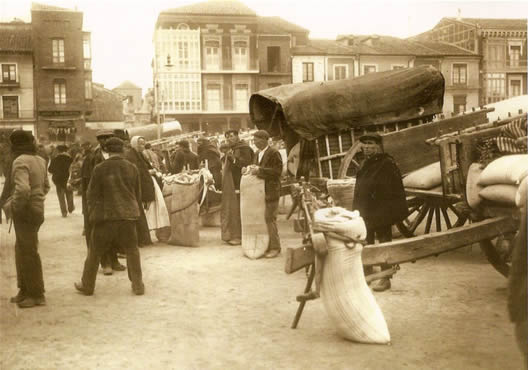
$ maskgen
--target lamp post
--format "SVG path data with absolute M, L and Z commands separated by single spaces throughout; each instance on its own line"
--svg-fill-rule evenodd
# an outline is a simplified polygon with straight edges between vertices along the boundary
M 160 111 L 158 98 L 159 94 L 158 90 L 159 88 L 159 77 L 157 65 L 158 65 L 158 55 L 155 56 L 154 67 L 154 72 L 155 70 L 154 77 L 154 96 L 156 113 L 157 131 L 157 138 L 160 139 L 161 137 Z

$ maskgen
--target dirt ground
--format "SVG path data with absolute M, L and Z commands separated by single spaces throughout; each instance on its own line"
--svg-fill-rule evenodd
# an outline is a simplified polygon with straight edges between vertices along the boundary
M 392 345 L 366 345 L 346 341 L 337 336 L 320 300 L 308 302 L 297 330 L 289 329 L 297 307 L 295 297 L 304 289 L 305 275 L 303 271 L 290 275 L 284 274 L 284 254 L 277 259 L 252 261 L 242 256 L 241 248 L 221 244 L 219 228 L 202 228 L 199 248 L 178 247 L 160 243 L 140 250 L 147 294 L 138 297 L 132 294 L 126 272 L 118 272 L 111 276 L 98 275 L 95 296 L 88 297 L 77 294 L 73 286 L 80 278 L 86 251 L 84 240 L 81 235 L 82 219 L 79 209 L 66 219 L 61 217 L 53 188 L 46 201 L 46 220 L 40 231 L 40 249 L 46 286 L 47 306 L 21 310 L 7 300 L 16 293 L 12 236 L 0 238 L 0 369 L 211 369 L 522 369 L 522 364 L 506 309 L 506 280 L 487 263 L 476 247 L 404 265 L 392 281 L 393 289 L 375 296 L 385 316 L 392 339 Z M 300 240 L 282 215 L 280 230 L 283 248 L 298 246 Z M 80 197 L 75 202 L 80 209 Z

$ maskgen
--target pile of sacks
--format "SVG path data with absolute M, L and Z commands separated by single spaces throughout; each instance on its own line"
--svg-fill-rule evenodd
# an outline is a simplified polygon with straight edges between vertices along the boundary
M 405 188 L 411 188 L 425 190 L 441 191 L 442 178 L 441 173 L 440 162 L 436 162 L 421 168 L 410 173 L 403 178 L 403 184 Z
M 526 202 L 528 170 L 528 154 L 516 154 L 503 156 L 491 162 L 484 168 L 478 163 L 474 163 L 470 166 L 466 183 L 466 193 L 468 204 L 473 209 L 477 208 L 484 199 L 498 204 L 502 206 L 515 206 L 519 207 Z

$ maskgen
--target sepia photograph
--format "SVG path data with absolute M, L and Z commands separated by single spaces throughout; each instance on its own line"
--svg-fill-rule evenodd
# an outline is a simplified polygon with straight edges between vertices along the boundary
M 528 1 L 339 0 L 0 0 L 0 369 L 264 369 L 384 369 L 465 369 L 528 370 L 528 188 Z

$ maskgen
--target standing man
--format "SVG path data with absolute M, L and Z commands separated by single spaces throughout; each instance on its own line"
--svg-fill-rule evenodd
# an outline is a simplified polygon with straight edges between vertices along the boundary
M 363 135 L 359 138 L 365 158 L 357 173 L 353 204 L 353 209 L 358 210 L 366 225 L 367 231 L 367 244 L 374 244 L 376 236 L 380 243 L 392 241 L 392 225 L 404 219 L 408 214 L 407 203 L 400 170 L 391 156 L 383 152 L 381 136 L 376 133 Z M 383 278 L 372 284 L 373 291 L 381 291 L 390 289 L 391 285 L 389 278 Z M 382 270 L 390 269 L 391 265 L 381 265 Z
M 172 159 L 171 164 L 171 173 L 174 174 L 181 173 L 185 169 L 195 170 L 199 169 L 199 160 L 198 155 L 191 151 L 189 142 L 186 140 L 182 140 L 178 142 L 178 149 L 175 153 Z
M 94 168 L 105 160 L 109 158 L 109 154 L 106 150 L 106 141 L 114 136 L 114 133 L 110 130 L 99 130 L 96 135 L 99 144 L 95 150 L 86 157 L 81 168 L 82 178 L 82 200 L 85 234 L 86 241 L 88 249 L 90 248 L 93 226 L 89 219 L 87 209 L 87 192 Z M 106 251 L 101 260 L 101 266 L 105 275 L 112 275 L 113 271 L 123 271 L 127 268 L 120 264 L 117 258 L 117 251 L 114 247 Z
M 241 170 L 252 163 L 254 154 L 249 145 L 240 139 L 238 134 L 238 130 L 229 130 L 224 133 L 229 145 L 226 151 L 223 175 L 221 211 L 221 234 L 222 240 L 232 245 L 241 245 L 240 195 Z
M 87 192 L 87 211 L 90 221 L 93 225 L 92 242 L 89 246 L 88 253 L 85 263 L 81 283 L 75 283 L 75 288 L 80 292 L 86 295 L 93 295 L 98 267 L 102 256 L 116 244 L 126 251 L 128 274 L 134 294 L 139 295 L 144 294 L 144 290 L 139 251 L 137 247 L 137 236 L 136 223 L 140 215 L 141 201 L 141 190 L 138 170 L 134 165 L 122 157 L 123 149 L 123 141 L 117 138 L 109 138 L 106 143 L 106 149 L 110 157 L 95 167 Z
M 68 212 L 72 213 L 74 210 L 73 190 L 67 187 L 67 185 L 70 173 L 70 167 L 73 161 L 71 156 L 67 153 L 68 148 L 64 145 L 58 145 L 57 148 L 58 154 L 50 162 L 48 171 L 52 174 L 52 180 L 55 185 L 62 215 L 62 217 L 67 217 Z
M 17 295 L 11 298 L 11 303 L 17 303 L 20 308 L 27 308 L 46 304 L 44 284 L 41 260 L 38 251 L 38 231 L 44 220 L 44 205 L 45 197 L 50 188 L 46 168 L 46 161 L 38 155 L 33 135 L 30 131 L 15 130 L 10 137 L 13 159 L 10 181 L 11 196 L 4 204 L 4 209 L 7 215 L 12 217 L 16 236 L 15 253 L 15 259 L 19 291 Z
M 280 181 L 283 165 L 282 158 L 279 152 L 274 148 L 269 146 L 269 134 L 263 130 L 258 130 L 253 136 L 255 145 L 259 148 L 257 159 L 257 165 L 251 169 L 251 173 L 265 180 L 265 220 L 269 237 L 268 249 L 265 255 L 266 258 L 275 258 L 280 254 L 281 250 L 280 241 L 278 233 L 277 222 L 276 224 L 279 202 L 281 185 Z

